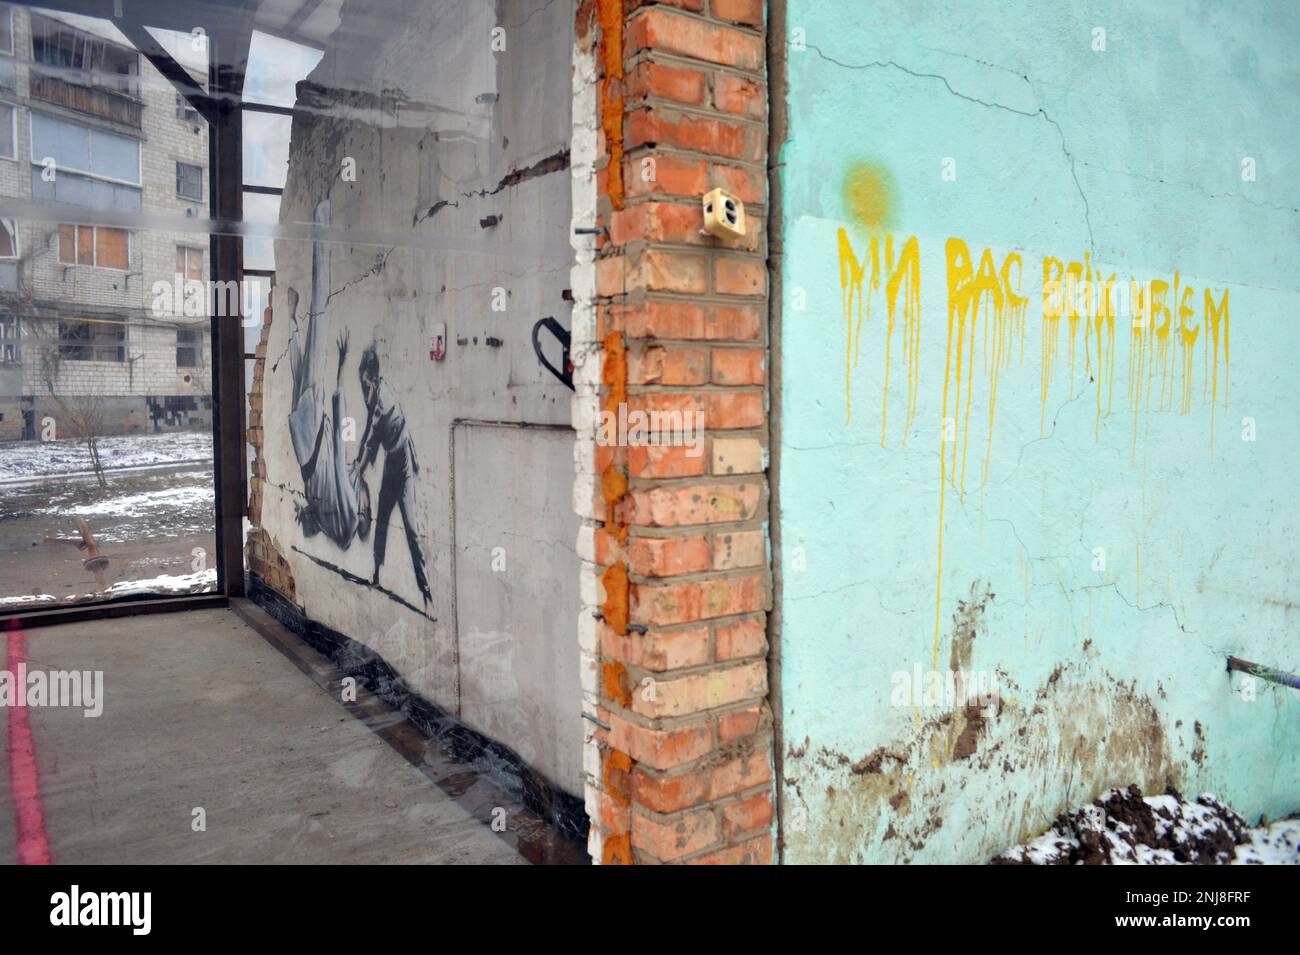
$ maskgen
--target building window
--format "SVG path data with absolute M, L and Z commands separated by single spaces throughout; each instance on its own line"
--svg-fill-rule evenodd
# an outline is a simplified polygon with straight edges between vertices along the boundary
M 203 280 L 203 268 L 204 250 L 194 247 L 178 246 L 176 250 L 176 273 L 186 279 Z
M 187 329 L 177 328 L 176 362 L 177 368 L 192 368 L 198 365 L 198 353 L 201 342 L 201 331 L 194 329 Z
M 19 240 L 15 221 L 11 219 L 0 219 L 0 259 L 12 259 L 19 257 Z
M 62 359 L 82 361 L 125 362 L 126 324 L 125 319 L 107 318 L 71 318 L 59 320 L 59 354 Z
M 0 157 L 11 159 L 16 159 L 16 116 L 17 110 L 14 105 L 6 103 L 0 103 Z
M 177 118 L 189 123 L 197 123 L 199 120 L 199 113 L 182 94 L 176 93 L 176 114 Z
M 48 159 L 53 159 L 60 178 L 67 171 L 138 186 L 141 181 L 139 140 L 61 119 L 39 112 L 32 112 L 32 163 L 42 167 Z
M 20 334 L 20 326 L 17 316 L 5 314 L 0 314 L 0 363 L 16 363 L 21 361 Z
M 13 22 L 12 9 L 7 3 L 0 6 L 0 53 L 10 55 L 14 54 L 13 35 Z
M 177 195 L 182 198 L 202 202 L 202 166 L 176 162 L 176 183 Z
M 59 262 L 68 265 L 85 265 L 122 270 L 129 269 L 129 233 L 125 230 L 115 228 L 78 225 L 60 225 L 59 230 Z
M 138 52 L 105 40 L 55 19 L 37 14 L 31 14 L 32 58 L 35 64 L 53 67 L 67 80 L 81 85 L 102 87 L 132 96 L 139 96 L 140 65 Z

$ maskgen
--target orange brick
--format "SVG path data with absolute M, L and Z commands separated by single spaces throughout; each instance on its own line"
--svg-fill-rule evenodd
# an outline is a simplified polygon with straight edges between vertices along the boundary
M 735 531 L 717 535 L 712 542 L 712 569 L 719 570 L 737 569 L 764 565 L 766 558 L 766 534 L 760 530 L 752 531 Z
M 597 791 L 595 795 L 596 799 L 599 823 L 603 828 L 616 835 L 629 834 L 631 825 L 630 812 L 626 806 L 621 806 L 605 792 Z
M 646 145 L 666 145 L 728 158 L 756 162 L 761 159 L 763 148 L 763 135 L 760 127 L 724 119 L 684 113 L 667 108 L 653 109 L 646 107 L 629 112 L 625 118 L 625 144 L 628 149 Z
M 631 633 L 621 636 L 603 623 L 599 627 L 602 655 L 615 658 L 643 669 L 658 672 L 695 666 L 708 662 L 709 652 L 709 634 L 706 626 L 669 630 L 649 630 L 643 634 Z
M 763 23 L 763 0 L 712 0 L 710 10 L 711 15 L 718 19 L 741 23 L 756 27 L 761 27 Z
M 650 338 L 665 339 L 704 339 L 708 312 L 705 307 L 692 303 L 648 299 L 640 306 L 623 306 L 618 313 L 623 325 L 626 337 L 630 339 Z
M 651 49 L 752 71 L 760 70 L 764 59 L 764 42 L 760 36 L 737 29 L 720 26 L 662 9 L 650 8 L 636 15 L 628 22 L 624 37 L 624 49 L 629 52 L 642 49 Z
M 703 426 L 711 430 L 726 430 L 759 427 L 764 421 L 763 393 L 759 391 L 699 391 L 693 392 L 642 392 L 629 396 L 627 404 L 629 414 L 636 410 L 647 414 L 682 413 L 685 425 L 685 413 L 704 416 Z
M 726 73 L 719 73 L 715 75 L 713 99 L 715 108 L 722 111 L 740 114 L 753 118 L 762 118 L 766 112 L 766 86 L 749 78 Z
M 627 75 L 625 86 L 625 101 L 651 97 L 656 97 L 699 106 L 703 101 L 706 88 L 705 74 L 699 71 L 670 66 L 652 61 L 643 61 L 635 66 Z
M 703 0 L 624 0 L 624 12 L 625 16 L 629 15 L 638 8 L 658 4 L 664 4 L 699 13 L 703 11 Z
M 647 298 L 643 303 L 636 305 L 615 303 L 606 308 L 602 332 L 621 329 L 628 339 L 667 339 L 729 341 L 753 341 L 759 338 L 763 319 L 758 307 L 749 305 L 707 307 L 694 303 Z
M 766 178 L 762 173 L 738 167 L 715 163 L 710 170 L 708 178 L 710 188 L 721 187 L 734 194 L 745 203 L 761 204 L 765 202 L 766 192 Z
M 718 715 L 717 729 L 719 741 L 725 742 L 742 737 L 749 736 L 756 732 L 761 720 L 761 706 L 751 706 Z
M 723 832 L 727 841 L 734 841 L 748 833 L 770 826 L 772 818 L 772 807 L 770 793 L 762 793 L 749 796 L 723 806 Z
M 708 171 L 706 161 L 659 154 L 652 151 L 625 161 L 624 176 L 625 189 L 629 198 L 653 194 L 692 197 L 698 197 L 708 190 Z
M 616 713 L 602 710 L 601 718 L 611 726 L 610 731 L 601 730 L 599 734 L 612 746 L 626 752 L 639 764 L 643 763 L 652 768 L 667 769 L 694 761 L 712 750 L 713 742 L 712 728 L 706 718 L 668 729 L 654 729 L 634 723 Z
M 730 385 L 762 384 L 766 381 L 765 366 L 765 355 L 763 349 L 715 348 L 712 352 L 711 378 L 715 384 Z
M 631 612 L 633 620 L 649 627 L 662 626 L 766 610 L 767 590 L 765 576 L 751 575 L 675 584 L 636 584 L 631 587 Z
M 699 203 L 688 205 L 658 202 L 648 202 L 637 204 L 615 213 L 611 221 L 611 238 L 617 245 L 638 240 L 703 245 L 708 234 L 701 235 L 703 224 L 702 210 Z
M 719 842 L 719 828 L 716 814 L 711 810 L 699 810 L 664 819 L 655 819 L 643 813 L 634 811 L 632 825 L 632 843 L 635 848 L 660 861 L 671 861 L 707 848 Z
M 681 244 L 713 248 L 721 247 L 722 241 L 703 230 L 703 216 L 701 206 L 698 200 L 689 204 L 652 201 L 635 203 L 612 214 L 610 225 L 611 240 L 616 246 L 639 241 Z M 745 235 L 726 244 L 727 248 L 742 251 L 757 251 L 762 241 L 762 219 L 751 219 Z
M 638 286 L 652 290 L 699 294 L 704 291 L 707 283 L 707 262 L 703 256 L 689 253 L 654 249 L 644 252 L 639 258 L 637 275 Z
M 705 424 L 709 429 L 724 430 L 758 427 L 764 423 L 764 397 L 761 391 L 712 392 L 707 395 L 707 401 L 704 411 L 706 416 Z
M 766 263 L 761 259 L 754 258 L 722 257 L 714 260 L 714 291 L 719 294 L 728 295 L 760 296 L 766 293 L 767 272 Z
M 762 485 L 758 483 L 728 483 L 707 485 L 664 486 L 633 490 L 621 502 L 625 523 L 666 527 L 747 521 L 755 516 L 762 499 Z
M 627 405 L 629 414 L 635 411 L 647 414 L 656 413 L 663 414 L 667 413 L 696 414 L 706 413 L 712 398 L 722 392 L 694 391 L 644 391 L 629 395 Z M 706 426 L 710 426 L 711 422 L 706 422 Z M 683 416 L 683 425 L 686 420 Z
M 617 750 L 609 750 L 604 753 L 602 769 L 602 780 L 605 792 L 617 806 L 624 807 L 630 805 L 632 797 L 632 762 L 627 754 Z M 620 830 L 612 826 L 617 831 L 626 831 L 626 827 Z
M 701 855 L 688 860 L 691 865 L 769 865 L 772 861 L 772 841 L 770 835 L 762 834 L 735 846 L 731 846 Z
M 596 262 L 597 295 L 603 297 L 625 294 L 629 289 L 628 277 L 629 265 L 626 256 L 618 255 L 599 259 Z
M 770 782 L 772 775 L 768 754 L 761 746 L 750 752 L 733 758 L 721 764 L 707 768 L 692 768 L 668 773 L 658 772 L 638 764 L 633 771 L 633 798 L 635 802 L 658 812 L 669 813 L 723 797 Z
M 708 459 L 698 445 L 684 444 L 664 446 L 632 446 L 627 449 L 627 470 L 629 477 L 638 478 L 658 477 L 663 478 L 702 476 L 708 469 Z
M 597 295 L 604 297 L 622 295 L 642 289 L 690 294 L 702 294 L 707 288 L 708 263 L 704 255 L 660 249 L 650 249 L 635 255 L 620 255 L 598 259 L 596 263 L 597 275 Z
M 623 549 L 618 540 L 617 536 L 604 527 L 595 529 L 593 536 L 595 548 L 595 560 L 597 564 L 603 567 L 623 558 Z
M 713 309 L 711 317 L 712 325 L 705 337 L 711 340 L 753 341 L 759 338 L 763 320 L 762 314 L 756 306 L 718 306 Z
M 684 538 L 647 538 L 639 537 L 630 539 L 627 548 L 629 568 L 632 573 L 647 577 L 667 577 L 704 571 L 709 568 L 709 549 L 705 538 L 700 536 Z
M 762 697 L 767 691 L 766 660 L 757 660 L 743 665 L 717 668 L 672 679 L 656 680 L 651 687 L 640 686 L 633 694 L 630 705 L 633 711 L 652 718 L 683 716 Z
M 763 619 L 748 619 L 722 625 L 718 625 L 715 634 L 715 657 L 721 661 L 764 654 L 767 649 L 765 634 L 765 625 Z
M 708 351 L 702 348 L 678 347 L 652 345 L 641 348 L 633 348 L 628 351 L 628 384 L 694 385 L 707 381 Z

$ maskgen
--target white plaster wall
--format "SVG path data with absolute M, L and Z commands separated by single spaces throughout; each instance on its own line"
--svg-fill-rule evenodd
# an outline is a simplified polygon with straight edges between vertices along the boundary
M 295 514 L 304 502 L 301 472 L 289 440 L 290 387 L 288 289 L 298 289 L 303 331 L 311 298 L 311 243 L 285 239 L 276 242 L 277 280 L 265 373 L 264 419 L 267 472 L 262 523 L 292 568 L 299 602 L 308 616 L 376 649 L 416 691 L 454 713 L 459 708 L 451 478 L 453 421 L 463 419 L 567 426 L 570 392 L 537 363 L 529 337 L 534 322 L 548 315 L 569 326 L 570 206 L 567 162 L 570 128 L 569 73 L 574 5 L 536 0 L 385 3 L 382 18 L 365 2 L 345 2 L 340 27 L 308 82 L 323 91 L 295 118 L 281 224 L 309 223 L 321 198 L 331 202 L 331 225 L 321 233 L 330 265 L 326 376 L 331 387 L 336 365 L 333 341 L 345 330 L 351 343 L 342 376 L 343 393 L 359 439 L 366 421 L 356 364 L 364 347 L 376 342 L 383 376 L 403 408 L 420 467 L 414 486 L 419 529 L 433 594 L 426 608 L 417 589 L 399 514 L 393 516 L 379 590 L 353 582 L 373 574 L 372 540 L 339 547 L 322 534 L 305 539 Z M 543 707 L 547 720 L 459 713 L 472 726 L 517 735 L 503 740 L 564 789 L 578 791 L 577 755 L 581 742 L 576 691 L 554 681 L 522 682 L 517 716 Z M 554 521 L 555 468 L 496 446 L 457 476 L 484 515 L 461 509 L 461 526 L 482 531 L 488 509 L 510 507 L 514 533 L 542 538 Z M 575 606 L 577 573 L 570 529 L 550 562 L 538 563 L 503 536 L 508 570 L 500 583 L 521 593 L 554 594 L 554 607 Z M 533 607 L 534 626 L 508 637 L 575 657 L 572 610 L 551 614 L 548 605 Z M 434 327 L 445 322 L 449 346 L 443 362 L 429 358 Z M 568 466 L 572 441 L 549 441 L 545 452 Z M 569 721 L 571 743 L 554 742 L 556 719 Z M 506 50 L 491 50 L 492 29 L 504 26 Z M 368 479 L 376 500 L 382 453 Z M 341 176 L 347 158 L 355 161 L 355 182 Z M 530 513 L 538 515 L 534 534 L 519 522 Z M 509 500 L 492 489 L 514 487 Z

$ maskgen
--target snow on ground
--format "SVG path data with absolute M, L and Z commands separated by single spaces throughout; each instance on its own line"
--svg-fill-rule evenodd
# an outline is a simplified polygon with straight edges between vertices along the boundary
M 68 595 L 62 598 L 47 594 L 6 597 L 0 597 L 0 606 L 13 607 L 24 605 L 39 605 L 55 603 L 74 603 L 98 599 L 108 599 L 144 595 L 170 595 L 200 593 L 215 590 L 217 581 L 217 570 L 212 568 L 191 574 L 178 576 L 164 575 L 142 580 L 124 581 L 113 584 L 102 594 L 89 593 Z
M 213 460 L 212 436 L 208 431 L 157 434 L 141 434 L 100 438 L 98 443 L 101 460 L 106 469 L 140 468 Z M 92 471 L 89 453 L 84 442 L 70 439 L 52 441 L 0 442 L 0 483 L 10 483 Z
M 1242 817 L 1211 795 L 1202 795 L 1192 802 L 1173 791 L 1165 795 L 1143 797 L 1135 785 L 1125 790 L 1112 789 L 1087 806 L 1060 816 L 1051 830 L 1030 842 L 1011 848 L 992 861 L 996 864 L 1300 864 L 1300 818 L 1293 818 L 1251 829 Z
M 34 513 L 41 515 L 51 514 L 61 516 L 91 518 L 108 516 L 118 518 L 153 517 L 178 508 L 206 505 L 211 506 L 214 500 L 214 487 L 209 483 L 121 495 L 77 505 L 58 505 L 38 509 Z

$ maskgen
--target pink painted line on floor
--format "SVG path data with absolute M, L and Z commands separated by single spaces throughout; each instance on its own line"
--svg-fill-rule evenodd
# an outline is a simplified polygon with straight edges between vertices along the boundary
M 34 739 L 31 728 L 29 709 L 26 705 L 9 707 L 8 716 L 8 754 L 11 791 L 15 814 L 17 861 L 20 865 L 51 865 L 51 858 L 39 782 Z M 7 636 L 5 668 L 17 676 L 19 665 L 26 661 L 26 635 L 14 622 Z

